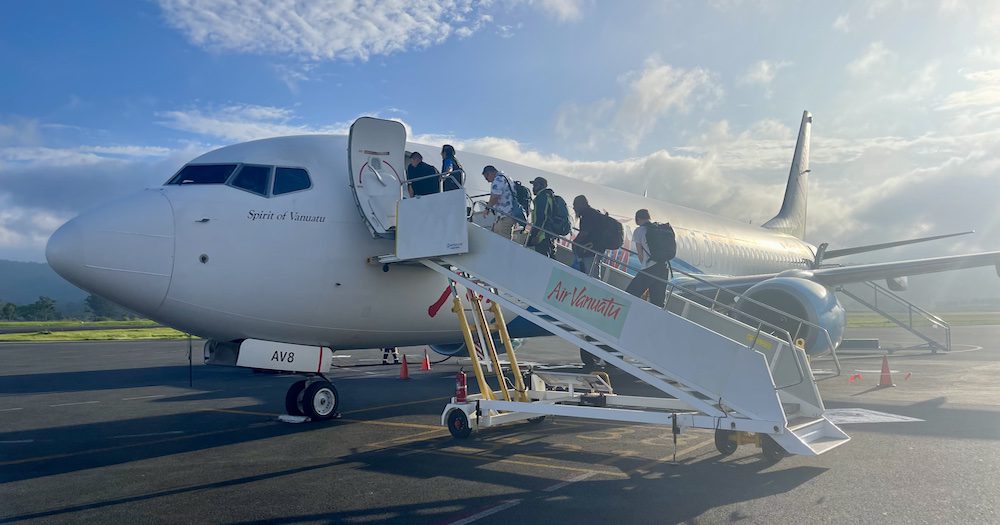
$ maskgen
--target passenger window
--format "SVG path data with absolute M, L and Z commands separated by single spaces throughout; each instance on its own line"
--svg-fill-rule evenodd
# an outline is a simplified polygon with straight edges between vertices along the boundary
M 166 183 L 169 185 L 173 184 L 177 185 L 192 184 L 224 184 L 236 168 L 237 164 L 207 164 L 205 165 L 188 165 L 183 168 L 172 178 Z
M 244 165 L 240 170 L 231 183 L 232 186 L 243 189 L 262 196 L 267 196 L 269 181 L 271 170 L 271 166 Z
M 311 187 L 311 182 L 308 174 L 305 169 L 295 168 L 288 168 L 278 167 L 276 169 L 273 195 L 277 195 L 307 189 Z

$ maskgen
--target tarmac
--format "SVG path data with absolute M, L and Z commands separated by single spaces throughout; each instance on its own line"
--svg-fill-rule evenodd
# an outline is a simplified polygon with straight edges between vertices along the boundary
M 896 388 L 876 389 L 883 351 L 865 351 L 842 355 L 842 375 L 818 383 L 829 409 L 850 409 L 847 415 L 878 416 L 891 421 L 843 424 L 852 441 L 824 455 L 765 462 L 754 445 L 743 445 L 734 455 L 722 458 L 714 448 L 711 432 L 691 430 L 680 435 L 675 448 L 669 428 L 612 424 L 551 417 L 539 424 L 519 423 L 474 433 L 470 440 L 454 440 L 440 423 L 441 411 L 453 392 L 459 358 L 436 363 L 428 373 L 419 371 L 422 348 L 408 348 L 411 380 L 399 380 L 399 366 L 381 366 L 380 350 L 339 352 L 331 378 L 340 392 L 342 419 L 296 424 L 279 422 L 285 390 L 296 378 L 200 364 L 201 343 L 194 341 L 194 365 L 189 371 L 187 341 L 0 344 L 0 523 L 371 523 L 723 523 L 1000 523 L 1000 454 L 996 454 L 1000 431 L 1000 326 L 953 327 L 954 351 L 934 354 L 922 349 L 901 349 L 915 342 L 896 329 L 850 330 L 849 337 L 875 337 L 897 349 L 889 358 Z M 519 360 L 551 364 L 579 363 L 578 351 L 554 338 L 529 340 L 518 352 Z M 616 389 L 643 389 L 626 378 L 612 376 Z M 828 361 L 814 363 L 814 368 L 832 368 Z

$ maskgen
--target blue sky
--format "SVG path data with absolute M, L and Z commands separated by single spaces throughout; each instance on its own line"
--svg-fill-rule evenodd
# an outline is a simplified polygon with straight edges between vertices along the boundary
M 1000 193 L 1000 105 L 1000 7 L 987 2 L 878 0 L 859 2 L 785 2 L 774 0 L 653 1 L 521 0 L 265 1 L 163 0 L 11 2 L 0 20 L 0 199 L 0 258 L 42 261 L 46 237 L 64 220 L 111 197 L 163 181 L 186 160 L 216 146 L 260 137 L 305 132 L 343 132 L 353 119 L 364 114 L 401 119 L 418 139 L 487 153 L 755 223 L 768 219 L 778 208 L 801 110 L 814 112 L 809 240 L 842 246 L 975 228 L 981 233 L 957 242 L 887 252 L 893 258 L 1000 249 L 1000 217 L 993 202 Z

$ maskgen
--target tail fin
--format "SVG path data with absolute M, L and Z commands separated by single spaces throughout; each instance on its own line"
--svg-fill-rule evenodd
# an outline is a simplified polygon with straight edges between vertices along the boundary
M 801 239 L 805 233 L 807 210 L 807 198 L 809 163 L 809 148 L 812 117 L 807 110 L 803 114 L 782 206 L 778 214 L 765 223 L 762 227 L 793 235 Z

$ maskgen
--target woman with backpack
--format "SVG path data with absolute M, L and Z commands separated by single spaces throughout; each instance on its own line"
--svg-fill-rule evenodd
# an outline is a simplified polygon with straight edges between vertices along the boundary
M 441 152 L 442 160 L 442 167 L 441 172 L 442 176 L 446 176 L 444 180 L 444 191 L 454 190 L 464 186 L 465 182 L 465 174 L 462 166 L 457 159 L 455 149 L 452 145 L 445 144 L 442 148 Z M 451 177 L 447 177 L 448 173 L 456 172 Z

